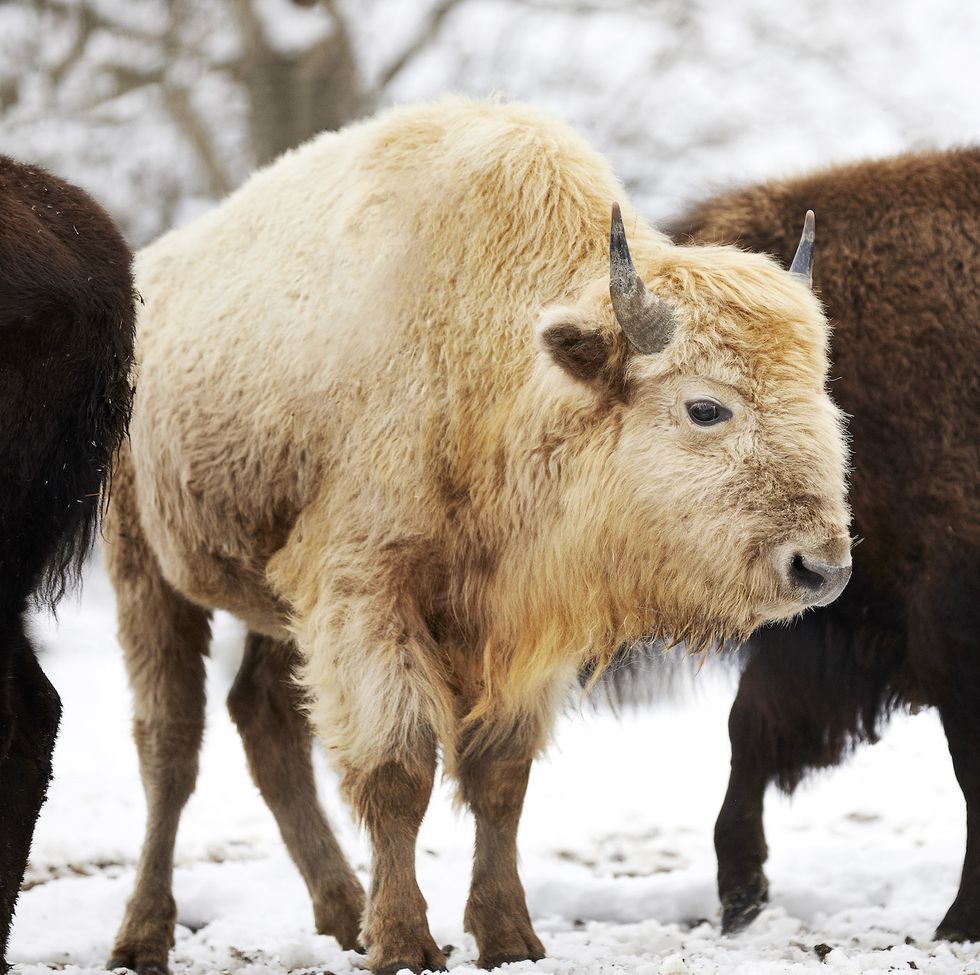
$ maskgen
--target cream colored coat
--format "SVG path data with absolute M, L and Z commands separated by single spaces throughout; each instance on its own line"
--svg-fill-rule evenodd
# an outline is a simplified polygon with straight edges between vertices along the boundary
M 815 296 L 766 258 L 727 248 L 676 248 L 634 214 L 606 162 L 563 124 L 521 105 L 453 99 L 392 112 L 335 134 L 324 134 L 260 172 L 214 211 L 147 248 L 138 256 L 139 371 L 130 456 L 142 529 L 167 581 L 198 605 L 229 610 L 255 630 L 297 641 L 314 724 L 342 766 L 366 768 L 410 743 L 421 727 L 435 731 L 451 769 L 463 727 L 480 727 L 468 741 L 522 724 L 540 745 L 555 707 L 585 661 L 604 662 L 621 643 L 651 632 L 699 641 L 743 635 L 764 619 L 789 617 L 797 608 L 770 571 L 770 553 L 801 538 L 838 554 L 846 545 L 845 450 L 837 412 L 825 393 L 827 328 Z M 667 351 L 650 357 L 633 354 L 612 316 L 608 294 L 608 225 L 612 201 L 621 201 L 635 264 L 651 289 L 673 302 L 682 324 Z M 577 378 L 553 360 L 545 336 L 555 323 L 571 324 L 609 349 L 608 368 L 592 379 Z M 693 429 L 683 405 L 704 393 L 731 405 L 735 416 L 723 428 Z

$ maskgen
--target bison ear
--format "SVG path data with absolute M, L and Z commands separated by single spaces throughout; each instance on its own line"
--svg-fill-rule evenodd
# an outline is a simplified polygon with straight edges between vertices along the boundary
M 544 314 L 538 328 L 539 342 L 545 354 L 569 376 L 585 384 L 593 384 L 608 373 L 609 366 L 614 353 L 612 338 L 589 322 L 584 321 L 580 313 L 573 309 L 555 307 Z

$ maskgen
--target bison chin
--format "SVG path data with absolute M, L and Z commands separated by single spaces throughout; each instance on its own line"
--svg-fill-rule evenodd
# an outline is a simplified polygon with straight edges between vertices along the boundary
M 636 636 L 636 642 L 662 641 L 669 646 L 683 643 L 690 653 L 706 653 L 743 643 L 754 630 L 767 623 L 786 622 L 809 609 L 828 605 L 842 593 L 851 575 L 850 538 L 841 534 L 822 541 L 800 541 L 781 543 L 763 554 L 741 560 L 736 556 L 717 561 L 710 567 L 689 561 L 682 571 L 671 572 L 664 567 L 656 574 L 659 578 L 657 608 L 646 620 L 660 620 Z M 733 577 L 733 568 L 741 562 L 746 567 L 740 581 Z M 668 586 L 662 584 L 668 580 L 675 584 Z

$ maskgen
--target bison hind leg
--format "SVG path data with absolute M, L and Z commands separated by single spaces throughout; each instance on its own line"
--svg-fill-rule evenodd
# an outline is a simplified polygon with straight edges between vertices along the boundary
M 293 646 L 251 632 L 247 638 L 244 658 L 228 699 L 228 706 L 242 739 L 252 777 L 275 818 L 288 850 L 301 873 L 311 895 L 317 932 L 334 936 L 344 949 L 361 949 L 358 936 L 365 899 L 364 891 L 346 860 L 317 799 L 311 756 L 313 731 L 302 709 L 301 692 L 292 679 L 291 668 L 296 658 Z
M 131 969 L 141 975 L 166 974 L 177 914 L 172 888 L 174 848 L 182 811 L 195 786 L 205 714 L 205 661 L 210 639 L 210 613 L 184 599 L 163 578 L 139 526 L 130 471 L 122 462 L 119 468 L 107 525 L 107 565 L 116 591 L 120 636 L 134 699 L 134 730 L 147 808 L 145 836 L 135 885 L 106 967 Z
M 0 853 L 0 972 L 7 971 L 4 958 L 12 916 L 27 861 L 36 820 L 45 798 L 52 768 L 51 759 L 61 712 L 60 699 L 38 664 L 19 616 L 0 638 L 0 673 L 4 677 L 0 707 Z

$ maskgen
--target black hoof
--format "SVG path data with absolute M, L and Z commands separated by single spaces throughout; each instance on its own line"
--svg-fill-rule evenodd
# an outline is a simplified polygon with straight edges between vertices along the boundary
M 936 940 L 942 940 L 956 942 L 967 942 L 980 941 L 980 926 L 974 924 L 968 925 L 950 922 L 944 920 L 937 929 L 934 936 Z
M 727 893 L 722 899 L 722 933 L 726 935 L 738 933 L 750 925 L 768 902 L 768 884 L 765 876 L 760 873 L 749 882 Z

